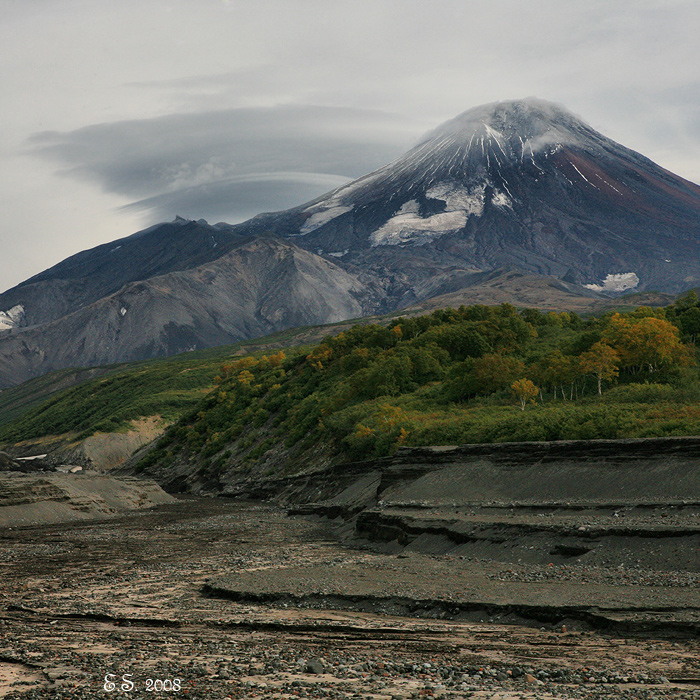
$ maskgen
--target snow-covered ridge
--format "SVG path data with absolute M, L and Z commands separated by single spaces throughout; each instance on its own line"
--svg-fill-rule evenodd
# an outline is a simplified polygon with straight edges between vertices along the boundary
M 15 306 L 6 311 L 0 311 L 0 331 L 16 327 L 21 326 L 24 320 L 25 312 L 23 305 L 15 305 Z

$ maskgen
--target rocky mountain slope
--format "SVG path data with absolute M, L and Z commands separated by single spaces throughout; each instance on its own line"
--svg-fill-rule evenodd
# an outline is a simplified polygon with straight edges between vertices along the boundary
M 0 386 L 8 386 L 54 369 L 76 365 L 96 365 L 168 355 L 264 335 L 282 329 L 361 316 L 374 308 L 368 292 L 372 287 L 359 281 L 358 276 L 347 272 L 332 262 L 283 241 L 259 237 L 251 239 L 237 239 L 229 252 L 217 259 L 188 270 L 178 270 L 126 284 L 118 290 L 63 316 L 45 323 L 7 331 L 0 337 Z
M 228 343 L 305 324 L 320 324 L 404 308 L 436 298 L 498 299 L 543 308 L 558 308 L 562 299 L 579 299 L 632 289 L 676 292 L 697 285 L 700 274 L 700 188 L 603 136 L 559 106 L 533 99 L 480 106 L 439 127 L 399 160 L 309 203 L 281 213 L 263 214 L 236 226 L 178 219 L 76 255 L 0 295 L 0 389 L 54 369 L 147 358 Z M 555 278 L 541 284 L 501 283 L 470 295 L 464 291 L 512 271 Z
M 0 295 L 0 310 L 21 307 L 21 323 L 14 325 L 29 326 L 55 320 L 80 309 L 116 292 L 126 284 L 178 271 L 185 271 L 219 258 L 234 246 L 239 239 L 231 234 L 228 225 L 210 226 L 204 221 L 190 221 L 177 217 L 174 221 L 154 226 L 127 237 L 76 254 Z

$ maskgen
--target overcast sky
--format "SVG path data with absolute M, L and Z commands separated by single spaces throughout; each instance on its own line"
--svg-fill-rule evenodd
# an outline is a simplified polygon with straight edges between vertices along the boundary
M 0 0 L 0 87 L 0 200 L 2 208 L 0 292 L 74 253 L 132 233 L 155 222 L 181 217 L 233 222 L 307 201 L 400 155 L 426 131 L 474 106 L 498 100 L 535 96 L 563 104 L 603 133 L 691 180 L 700 181 L 700 1 L 691 0 L 357 0 Z

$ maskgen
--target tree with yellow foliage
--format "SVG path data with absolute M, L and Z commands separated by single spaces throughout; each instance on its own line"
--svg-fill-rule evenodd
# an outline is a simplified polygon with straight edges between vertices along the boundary
M 632 318 L 614 314 L 602 338 L 619 353 L 621 366 L 636 368 L 639 371 L 646 368 L 650 373 L 674 366 L 684 366 L 693 362 L 689 348 L 680 341 L 678 328 L 666 320 L 654 317 Z
M 526 378 L 522 378 L 512 382 L 511 389 L 513 393 L 520 402 L 521 410 L 524 411 L 527 403 L 535 403 L 537 397 L 539 393 L 538 387 L 530 380 Z
M 584 373 L 596 375 L 597 381 L 598 394 L 602 395 L 602 380 L 608 381 L 613 379 L 618 376 L 620 356 L 616 350 L 600 340 L 593 345 L 589 350 L 581 354 L 579 361 L 580 370 Z
M 249 386 L 254 378 L 253 373 L 246 369 L 245 369 L 238 374 L 237 379 L 238 383 L 244 386 Z
M 544 364 L 541 370 L 543 378 L 553 387 L 555 399 L 558 387 L 560 388 L 562 398 L 566 400 L 565 385 L 570 385 L 570 397 L 573 401 L 574 395 L 574 385 L 580 375 L 580 371 L 577 357 L 565 355 L 558 349 L 547 355 L 544 359 Z
M 230 377 L 234 374 L 243 370 L 247 370 L 258 365 L 259 361 L 251 356 L 246 356 L 237 360 L 222 364 L 220 371 L 221 373 L 219 379 L 221 381 Z
M 281 350 L 277 353 L 269 356 L 267 359 L 268 366 L 273 368 L 279 366 L 283 363 L 286 358 L 285 352 Z
M 321 370 L 325 367 L 330 360 L 333 354 L 332 348 L 323 343 L 318 346 L 308 355 L 306 359 L 314 369 Z

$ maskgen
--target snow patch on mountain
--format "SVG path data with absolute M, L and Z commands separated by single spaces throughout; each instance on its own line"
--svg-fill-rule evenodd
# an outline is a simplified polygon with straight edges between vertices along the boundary
M 16 305 L 6 311 L 0 311 L 0 331 L 16 327 L 21 326 L 24 320 L 25 312 L 23 305 Z
M 639 285 L 640 280 L 636 273 L 630 272 L 631 273 L 608 274 L 604 280 L 602 285 L 594 284 L 587 284 L 583 286 L 589 289 L 600 292 L 620 292 L 635 288 Z
M 440 183 L 426 192 L 427 197 L 445 202 L 446 210 L 427 217 L 421 217 L 419 213 L 419 204 L 417 200 L 410 200 L 403 204 L 396 214 L 380 228 L 369 236 L 372 247 L 383 245 L 421 244 L 452 231 L 463 228 L 470 214 L 480 216 L 483 211 L 484 199 L 484 187 L 478 188 L 471 194 L 468 190 L 453 183 Z
M 505 193 L 495 190 L 492 196 L 491 201 L 493 205 L 501 207 L 512 207 L 512 203 Z
M 420 209 L 420 205 L 418 200 L 413 199 L 404 203 L 397 214 L 418 214 Z
M 409 200 L 381 227 L 370 235 L 371 247 L 383 245 L 423 244 L 435 238 L 460 229 L 465 226 L 469 217 L 473 215 L 478 217 L 483 214 L 489 182 L 482 182 L 467 188 L 453 182 L 440 182 L 428 189 L 425 194 L 428 199 L 439 200 L 445 203 L 445 211 L 425 217 L 420 216 L 419 211 L 420 206 L 418 200 Z M 506 194 L 496 189 L 492 189 L 491 202 L 494 206 L 511 207 L 511 202 Z
M 461 228 L 465 225 L 468 217 L 464 211 L 450 211 L 437 214 L 424 218 L 412 213 L 398 215 L 389 220 L 379 229 L 371 234 L 370 238 L 372 247 L 383 245 L 422 244 L 447 233 Z
M 446 212 L 458 211 L 462 210 L 467 216 L 473 214 L 480 217 L 483 212 L 486 183 L 482 183 L 470 189 L 468 189 L 455 183 L 441 182 L 429 189 L 426 193 L 427 198 L 440 200 L 446 203 Z
M 304 235 L 309 233 L 324 225 L 333 219 L 352 210 L 354 206 L 334 206 L 330 208 L 324 208 L 312 214 L 309 218 L 299 230 L 300 235 Z

